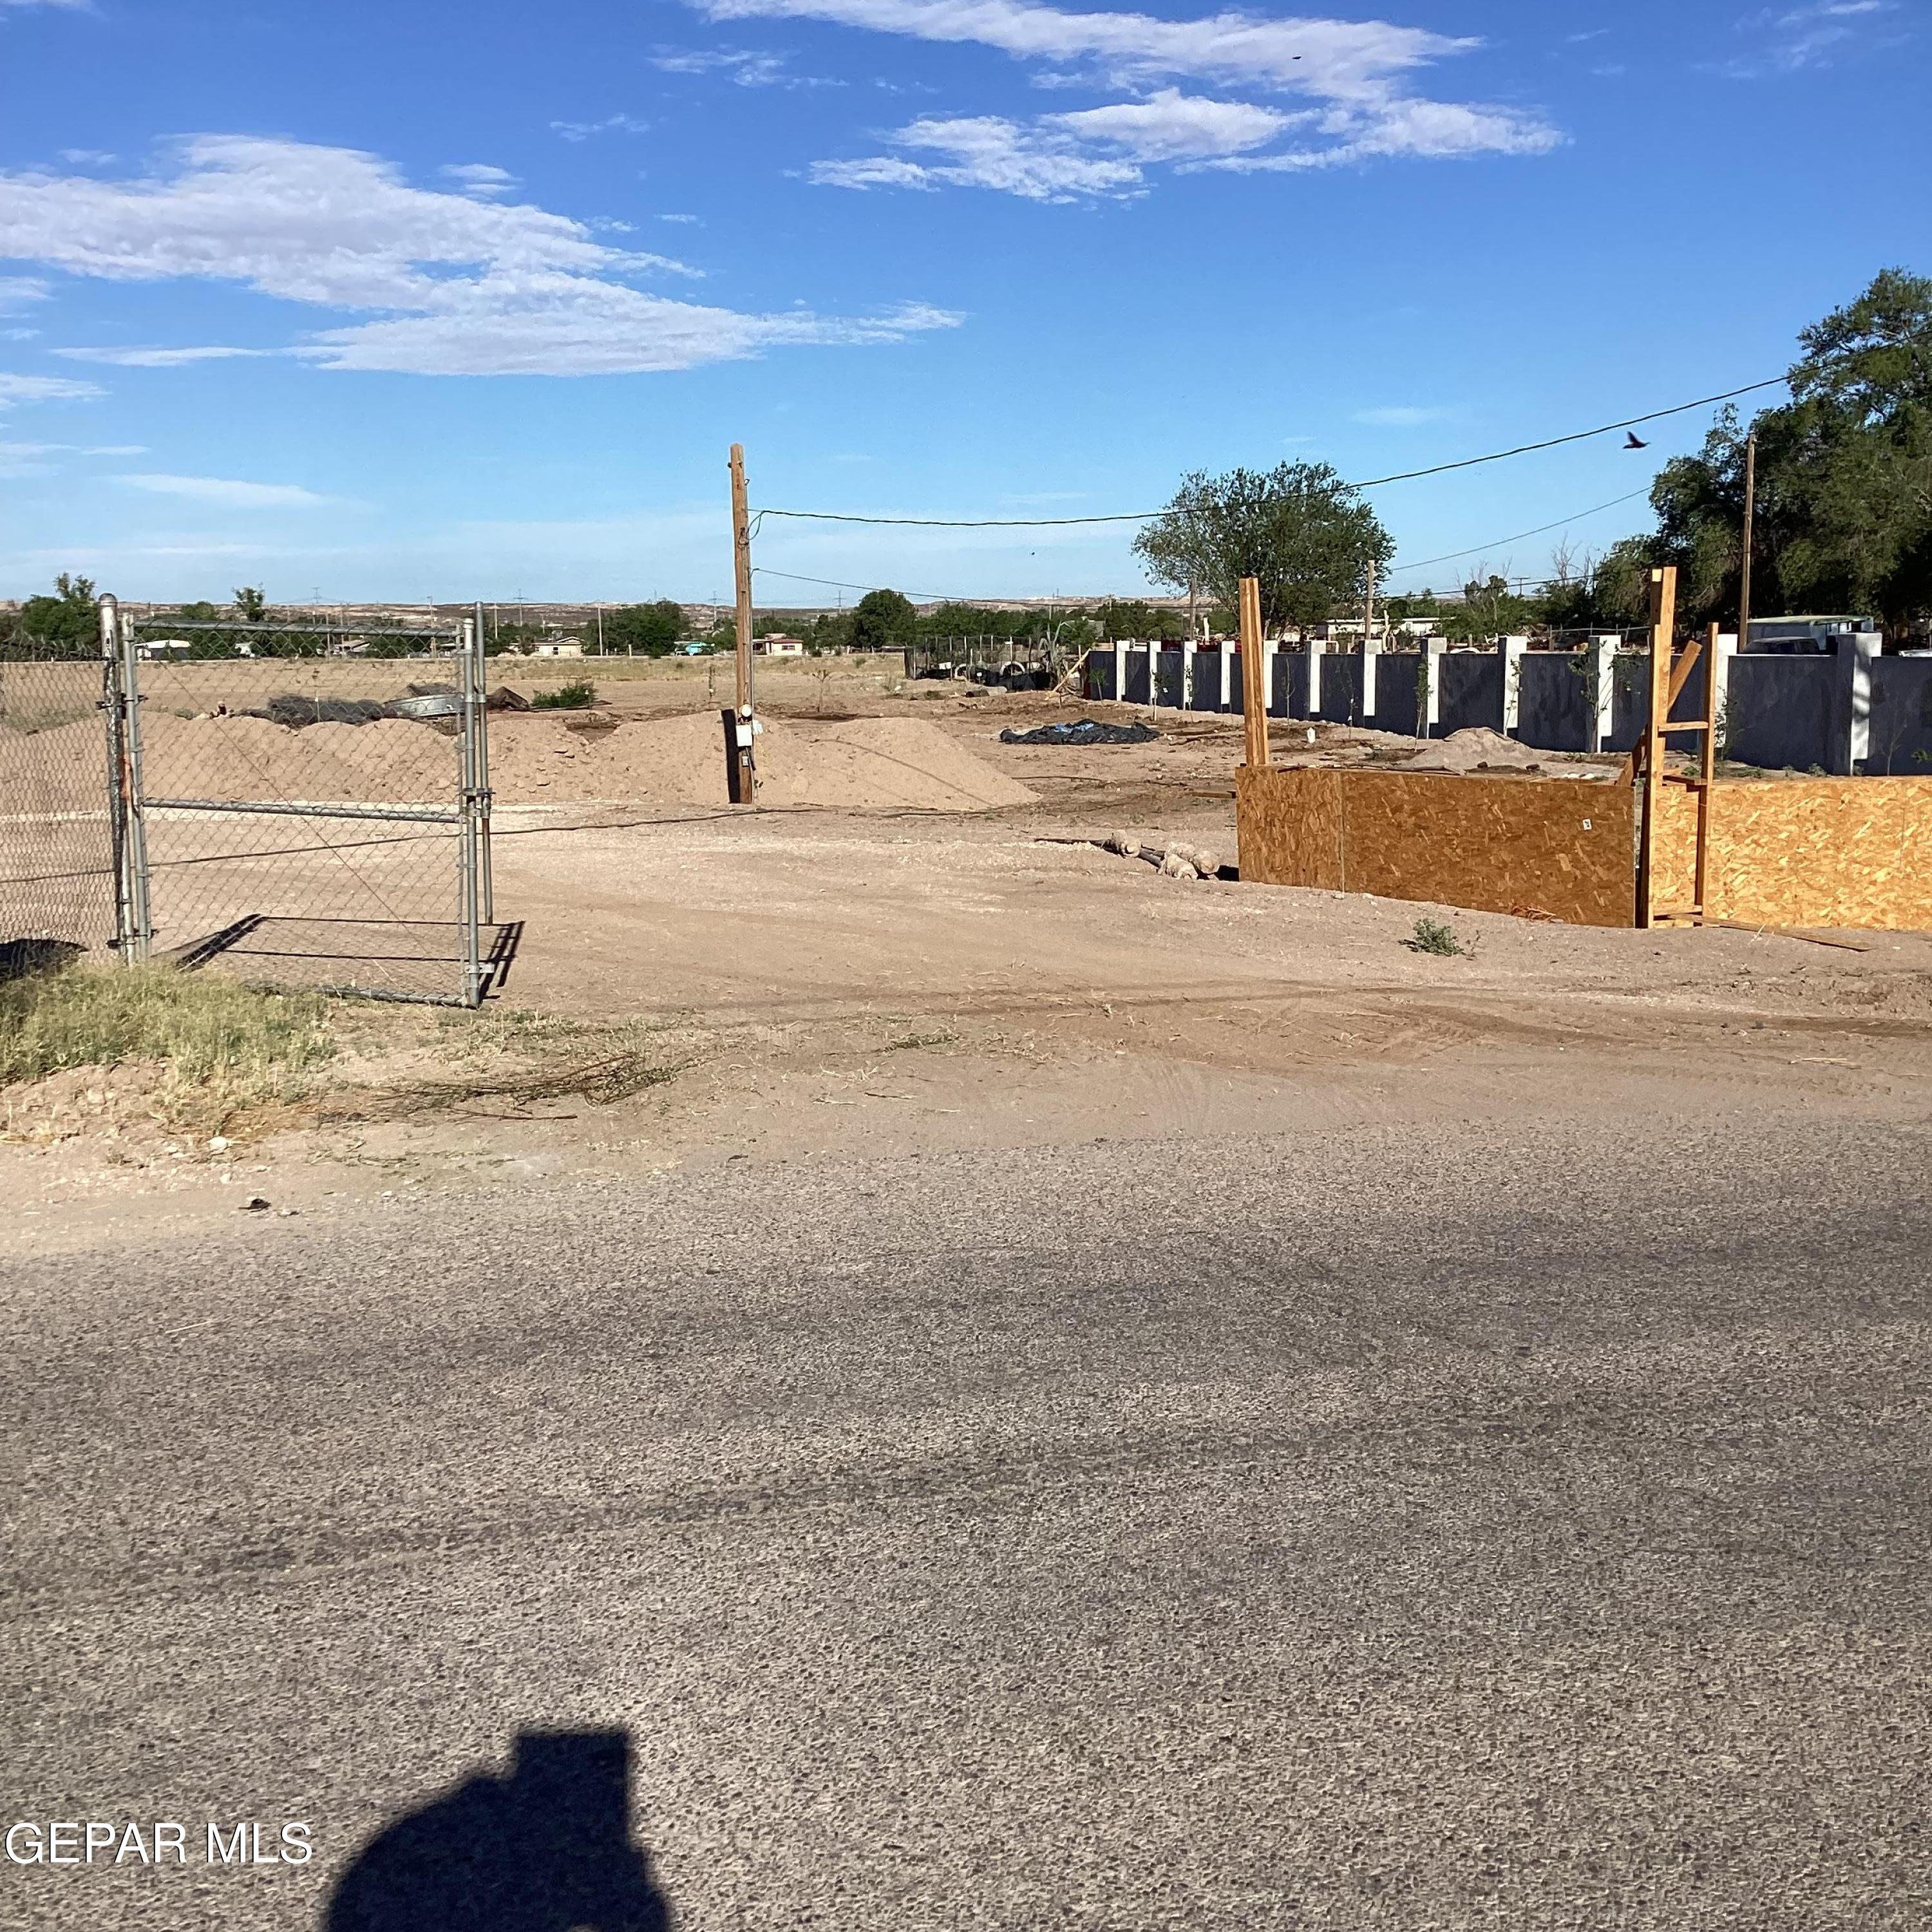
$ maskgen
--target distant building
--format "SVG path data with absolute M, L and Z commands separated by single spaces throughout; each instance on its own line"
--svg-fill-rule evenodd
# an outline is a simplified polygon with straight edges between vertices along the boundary
M 584 646 L 580 640 L 545 640 L 538 642 L 533 647 L 533 655 L 541 658 L 580 658 L 584 655 Z
M 139 640 L 136 647 L 140 656 L 150 660 L 185 657 L 192 648 L 191 641 L 187 639 L 172 638 Z
M 753 648 L 756 652 L 772 656 L 796 656 L 804 654 L 804 647 L 802 640 L 796 637 L 782 634 L 772 634 L 754 640 Z

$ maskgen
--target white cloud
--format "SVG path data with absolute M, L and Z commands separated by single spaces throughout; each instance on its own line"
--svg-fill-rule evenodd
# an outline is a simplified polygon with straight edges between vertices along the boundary
M 44 278 L 23 277 L 0 277 L 0 314 L 19 313 L 30 304 L 47 299 L 50 292 L 49 284 Z
M 64 358 L 118 367 L 164 368 L 184 365 L 201 362 L 268 356 L 280 352 L 226 345 L 203 345 L 177 347 L 143 346 L 116 349 L 72 346 L 58 348 L 52 352 Z
M 1186 97 L 1170 88 L 1143 100 L 1047 117 L 1045 124 L 1062 130 L 1084 142 L 1114 146 L 1138 160 L 1183 160 L 1232 154 L 1264 146 L 1301 117 L 1253 104 Z
M 691 51 L 664 50 L 653 58 L 652 64 L 664 72 L 693 75 L 716 72 L 726 73 L 736 84 L 747 87 L 774 86 L 791 88 L 844 86 L 844 81 L 795 74 L 789 71 L 785 56 L 742 49 Z
M 658 218 L 667 223 L 688 225 L 702 225 L 700 218 L 693 214 L 686 213 L 670 213 L 660 215 Z
M 1477 40 L 1378 21 L 1267 18 L 1231 12 L 1174 21 L 1135 12 L 1076 13 L 1026 0 L 691 0 L 710 19 L 806 18 L 945 44 L 976 44 L 1050 66 L 1034 77 L 1041 85 L 1070 85 L 1084 73 L 1127 88 L 1185 77 L 1306 98 L 1318 105 L 1298 113 L 1234 101 L 1186 102 L 1174 90 L 1074 116 L 1045 117 L 1028 130 L 1002 121 L 1004 145 L 1039 166 L 983 165 L 977 155 L 933 166 L 889 157 L 819 164 L 812 178 L 833 186 L 1000 184 L 1029 197 L 1120 190 L 1123 184 L 1101 166 L 1098 188 L 1089 184 L 1079 149 L 1098 145 L 1138 160 L 1222 165 L 1294 128 L 1304 130 L 1307 144 L 1250 164 L 1283 171 L 1376 158 L 1447 158 L 1484 153 L 1525 154 L 1548 152 L 1562 137 L 1538 115 L 1512 108 L 1436 101 L 1404 91 L 1414 71 L 1478 46 Z M 895 146 L 927 146 L 915 130 L 952 123 L 937 121 L 898 130 Z M 1197 112 L 1192 127 L 1180 120 L 1177 103 Z
M 882 187 L 934 188 L 944 184 L 984 187 L 1040 201 L 1066 200 L 1081 194 L 1117 194 L 1135 189 L 1142 180 L 1140 169 L 1130 161 L 1082 154 L 1072 136 L 1033 131 L 998 116 L 916 121 L 891 136 L 896 145 L 948 156 L 943 163 L 928 164 L 884 156 L 853 162 L 815 163 L 810 177 L 817 184 L 857 189 Z
M 446 165 L 438 171 L 445 178 L 456 182 L 464 191 L 473 195 L 493 198 L 506 194 L 518 184 L 517 178 L 507 170 L 492 164 L 476 163 Z
M 1764 11 L 1750 16 L 1739 24 L 1745 32 L 1763 37 L 1760 50 L 1729 64 L 1723 70 L 1735 78 L 1759 78 L 1768 73 L 1791 74 L 1827 64 L 1862 38 L 1863 26 L 1896 10 L 1895 0 L 1818 0 L 1818 3 Z
M 620 112 L 596 122 L 552 121 L 550 128 L 568 142 L 580 142 L 600 134 L 615 132 L 639 135 L 648 130 L 649 122 Z
M 18 404 L 51 400 L 88 400 L 100 397 L 104 392 L 94 383 L 68 379 L 0 373 L 0 411 Z
M 209 503 L 230 508 L 310 508 L 328 506 L 339 501 L 297 485 L 269 484 L 243 480 L 164 474 L 130 474 L 114 479 L 125 485 L 152 494 Z
M 388 163 L 356 151 L 248 137 L 208 136 L 184 144 L 174 172 L 127 182 L 32 172 L 0 176 L 0 256 L 106 279 L 132 282 L 181 278 L 230 281 L 276 298 L 369 318 L 324 328 L 290 351 L 328 368 L 440 374 L 576 374 L 668 370 L 754 355 L 777 344 L 876 343 L 956 322 L 958 317 L 916 303 L 863 318 L 749 314 L 674 300 L 632 286 L 636 278 L 696 272 L 663 256 L 624 250 L 598 239 L 587 224 L 541 208 L 411 187 Z M 208 350 L 132 351 L 141 358 L 182 360 L 236 352 L 211 344 Z M 40 393 L 94 393 L 88 385 Z

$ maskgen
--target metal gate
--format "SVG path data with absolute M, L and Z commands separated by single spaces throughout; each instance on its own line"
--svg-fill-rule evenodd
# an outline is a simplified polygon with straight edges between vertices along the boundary
M 220 968 L 259 983 L 392 999 L 476 1006 L 503 964 L 493 902 L 485 677 L 480 623 L 466 618 L 458 630 L 357 630 L 353 650 L 428 650 L 447 657 L 448 675 L 427 679 L 420 660 L 319 650 L 317 634 L 280 624 L 136 623 L 103 600 L 103 654 L 109 658 L 108 736 L 121 826 L 122 950 L 127 957 Z

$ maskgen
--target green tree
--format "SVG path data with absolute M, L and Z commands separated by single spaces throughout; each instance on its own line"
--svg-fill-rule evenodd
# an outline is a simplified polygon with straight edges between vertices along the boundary
M 266 620 L 267 605 L 264 591 L 259 586 L 243 586 L 235 588 L 232 595 L 233 603 L 239 619 L 249 622 L 260 622 Z
M 900 646 L 913 640 L 917 628 L 917 614 L 911 602 L 900 592 L 889 589 L 868 592 L 860 598 L 853 613 L 852 643 L 856 649 L 880 650 Z
M 53 592 L 28 598 L 22 605 L 15 628 L 18 648 L 35 657 L 76 658 L 97 656 L 100 648 L 97 590 L 92 579 L 62 572 L 56 578 Z
M 604 647 L 606 655 L 640 655 L 658 658 L 671 653 L 685 632 L 681 605 L 672 600 L 661 600 L 646 604 L 634 604 L 604 611 L 602 619 Z M 587 646 L 595 650 L 598 625 L 594 620 L 582 632 Z
M 1197 471 L 1187 476 L 1162 514 L 1142 530 L 1133 546 L 1152 578 L 1179 592 L 1192 586 L 1223 605 L 1238 605 L 1239 580 L 1250 576 L 1259 580 L 1263 622 L 1270 627 L 1316 623 L 1365 597 L 1370 568 L 1384 568 L 1394 554 L 1394 544 L 1366 502 L 1328 464 L 1294 463 L 1264 472 L 1239 468 L 1215 478 Z
M 1803 354 L 1788 374 L 1792 400 L 1759 412 L 1746 430 L 1730 409 L 1720 414 L 1698 454 L 1666 463 L 1652 488 L 1658 530 L 1648 545 L 1650 560 L 1678 567 L 1680 613 L 1690 622 L 1737 620 L 1747 435 L 1757 437 L 1757 490 L 1753 556 L 1754 608 L 1760 612 L 1798 609 L 1848 613 L 1875 610 L 1897 632 L 1932 605 L 1932 279 L 1885 270 L 1855 301 L 1800 333 Z

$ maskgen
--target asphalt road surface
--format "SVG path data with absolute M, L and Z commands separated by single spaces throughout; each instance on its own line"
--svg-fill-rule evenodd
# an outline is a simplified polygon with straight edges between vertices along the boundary
M 349 1219 L 240 1217 L 218 1240 L 121 1244 L 11 1270 L 3 1300 L 8 1556 L 0 1656 L 7 1818 L 28 1853 L 59 1821 L 113 1831 L 88 1864 L 0 1864 L 0 1923 L 20 1928 L 1908 1928 L 1932 1918 L 1928 1768 L 1932 1136 L 1922 1126 L 1758 1120 L 1386 1130 L 1236 1144 L 1089 1145 L 873 1168 L 808 1163 L 380 1206 Z M 181 1825 L 185 1862 L 152 1862 L 156 1820 Z

